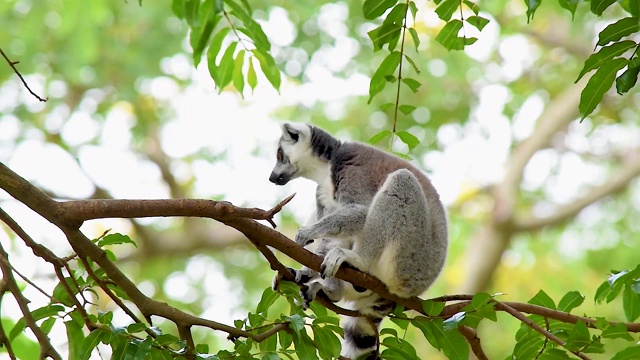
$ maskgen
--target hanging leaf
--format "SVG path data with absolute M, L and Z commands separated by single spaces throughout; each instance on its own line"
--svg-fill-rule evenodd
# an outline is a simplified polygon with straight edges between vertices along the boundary
M 389 130 L 382 130 L 370 138 L 368 142 L 373 145 L 379 142 L 383 139 L 391 134 L 391 131 Z
M 420 82 L 414 79 L 410 78 L 403 78 L 402 80 L 412 91 L 412 92 L 416 93 L 421 85 L 422 85 Z
M 629 285 L 626 285 L 623 294 L 623 307 L 626 319 L 630 322 L 635 321 L 640 315 L 640 296 L 633 291 Z
M 540 5 L 541 4 L 541 0 L 524 0 L 525 4 L 527 7 L 527 12 L 526 10 L 527 18 L 527 22 L 529 22 L 533 17 L 535 12 Z
M 363 4 L 363 12 L 365 19 L 372 20 L 384 14 L 391 7 L 396 4 L 397 0 L 365 0 Z
M 370 103 L 375 95 L 382 91 L 387 81 L 385 77 L 393 74 L 395 70 L 398 66 L 400 62 L 401 58 L 401 53 L 398 51 L 394 51 L 387 56 L 380 65 L 372 77 L 370 83 L 369 92 L 370 96 L 368 102 Z
M 279 70 L 273 58 L 269 53 L 263 52 L 255 48 L 253 51 L 254 56 L 258 59 L 261 68 L 267 79 L 272 85 L 276 90 L 279 90 L 281 81 L 281 75 Z
M 576 11 L 579 0 L 559 0 L 559 3 L 561 7 L 571 12 L 572 16 L 572 20 L 574 19 L 575 11 Z
M 133 244 L 137 248 L 137 244 L 129 236 L 117 233 L 109 234 L 102 238 L 98 241 L 97 246 L 102 247 L 107 245 L 126 244 Z
M 398 131 L 396 134 L 401 140 L 404 143 L 408 146 L 410 151 L 414 148 L 420 143 L 419 139 L 410 133 L 406 131 Z
M 481 32 L 484 28 L 489 22 L 489 20 L 483 17 L 479 16 L 471 16 L 466 19 L 467 22 L 475 27 Z
M 454 13 L 457 9 L 460 3 L 460 0 L 444 0 L 437 8 L 435 11 L 438 15 L 439 18 L 445 21 L 449 21 Z
M 597 45 L 603 46 L 613 41 L 617 41 L 624 37 L 640 31 L 639 19 L 634 17 L 628 17 L 619 20 L 616 22 L 607 26 L 599 33 Z
M 243 98 L 243 93 L 245 81 L 244 79 L 243 68 L 245 57 L 245 50 L 243 49 L 238 52 L 235 59 L 234 68 L 232 78 L 232 82 L 234 86 Z
M 605 10 L 617 0 L 591 0 L 590 8 L 592 12 L 593 13 L 599 16 L 601 16 L 604 11 Z
M 394 23 L 387 23 L 380 26 L 368 32 L 368 36 L 369 36 L 372 42 L 374 47 L 374 51 L 379 51 L 386 44 L 390 44 L 394 39 L 398 39 L 401 33 L 402 26 Z
M 617 72 L 625 66 L 629 61 L 625 59 L 615 59 L 601 66 L 591 78 L 582 92 L 579 107 L 580 114 L 582 119 L 591 114 L 597 105 L 601 102 L 605 92 L 610 89 L 616 77 Z
M 459 31 L 463 28 L 463 24 L 460 20 L 454 19 L 447 23 L 440 31 L 436 37 L 436 40 L 448 50 L 460 50 L 464 48 L 464 39 L 458 36 Z
M 616 80 L 616 87 L 618 94 L 623 94 L 629 91 L 636 84 L 638 76 L 640 72 L 640 58 L 636 57 L 629 64 L 627 70 L 620 75 Z
M 586 61 L 583 68 L 575 82 L 577 82 L 588 72 L 594 69 L 598 68 L 602 65 L 610 61 L 614 58 L 624 53 L 628 50 L 636 46 L 635 42 L 628 40 L 620 42 L 601 48 L 597 53 L 592 54 Z
M 253 62 L 251 58 L 249 58 L 249 65 L 247 73 L 247 82 L 251 88 L 253 93 L 254 90 L 257 85 L 257 75 L 254 68 Z

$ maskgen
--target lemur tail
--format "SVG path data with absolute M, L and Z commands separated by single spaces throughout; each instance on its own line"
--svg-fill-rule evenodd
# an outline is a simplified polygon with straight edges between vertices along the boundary
M 348 358 L 353 359 L 375 360 L 380 359 L 379 354 L 379 329 L 382 321 L 393 309 L 394 303 L 385 299 L 377 298 L 374 302 L 365 307 L 354 307 L 367 316 L 363 317 L 343 317 L 343 322 L 344 338 L 341 355 Z

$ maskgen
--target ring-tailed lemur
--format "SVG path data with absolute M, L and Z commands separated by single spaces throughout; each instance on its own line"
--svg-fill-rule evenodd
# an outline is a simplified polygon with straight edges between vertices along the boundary
M 343 320 L 344 336 L 342 355 L 353 359 L 365 355 L 374 359 L 377 355 L 378 341 L 378 328 L 382 319 L 392 311 L 393 303 L 368 290 L 354 287 L 333 277 L 343 263 L 347 263 L 378 278 L 386 284 L 390 292 L 401 297 L 419 296 L 434 282 L 444 265 L 448 244 L 446 215 L 437 192 L 427 177 L 409 162 L 370 146 L 354 142 L 341 142 L 319 128 L 304 124 L 283 124 L 277 154 L 277 162 L 268 180 L 281 186 L 298 176 L 316 181 L 317 223 L 299 228 L 295 241 L 303 247 L 317 239 L 322 239 L 316 254 L 324 255 L 321 276 L 306 267 L 296 272 L 296 280 L 307 285 L 308 289 L 302 296 L 307 305 L 321 290 L 333 301 L 343 300 L 349 302 L 344 306 L 365 313 L 367 317 L 347 317 Z

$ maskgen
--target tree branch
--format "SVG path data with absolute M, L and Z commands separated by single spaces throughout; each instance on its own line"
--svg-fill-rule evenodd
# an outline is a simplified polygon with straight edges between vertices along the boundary
M 46 98 L 42 98 L 32 91 L 25 80 L 21 74 L 17 69 L 15 65 L 19 63 L 18 61 L 11 61 L 3 51 L 0 47 L 0 55 L 2 55 L 8 64 L 14 71 L 18 76 L 27 90 L 35 97 L 40 101 L 45 102 L 49 100 Z
M 607 181 L 599 186 L 593 187 L 586 191 L 584 196 L 573 200 L 571 203 L 557 207 L 553 214 L 546 217 L 540 218 L 529 215 L 528 217 L 514 221 L 514 228 L 518 231 L 536 231 L 546 226 L 556 225 L 569 220 L 574 217 L 585 208 L 601 199 L 624 190 L 632 180 L 640 175 L 640 148 L 636 148 L 630 150 L 617 171 L 606 180 Z

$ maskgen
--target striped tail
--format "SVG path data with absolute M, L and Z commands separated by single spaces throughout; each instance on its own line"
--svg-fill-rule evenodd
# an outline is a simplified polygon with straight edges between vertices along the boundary
M 367 317 L 343 317 L 342 325 L 344 332 L 344 337 L 341 355 L 350 359 L 367 360 L 375 360 L 379 359 L 379 331 L 380 325 L 385 316 L 393 310 L 394 302 L 381 298 L 376 295 L 373 299 L 369 298 L 365 307 L 363 307 L 362 301 L 355 301 L 348 307 L 358 310 Z

